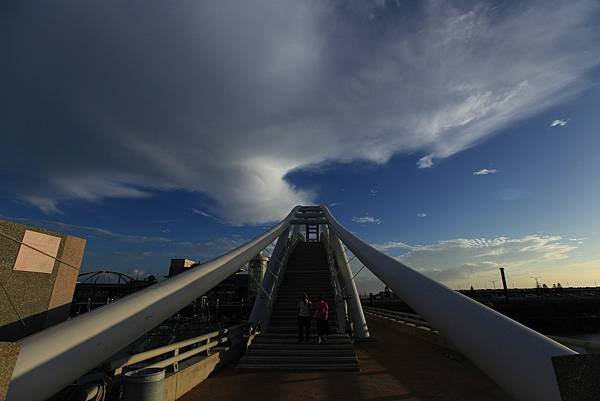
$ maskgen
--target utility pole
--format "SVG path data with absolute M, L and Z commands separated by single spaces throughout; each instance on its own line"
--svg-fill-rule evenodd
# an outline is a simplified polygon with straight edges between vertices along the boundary
M 500 272 L 502 281 L 504 292 L 506 302 L 509 302 L 508 290 L 507 285 L 504 268 L 502 267 L 499 268 Z

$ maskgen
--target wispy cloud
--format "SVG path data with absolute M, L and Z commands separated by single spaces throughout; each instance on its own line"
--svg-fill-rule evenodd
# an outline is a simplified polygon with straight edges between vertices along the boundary
M 556 119 L 551 122 L 550 127 L 562 127 L 567 125 L 568 124 L 568 120 L 566 119 Z
M 211 219 L 219 223 L 224 224 L 234 224 L 231 222 L 229 222 L 221 218 L 203 210 L 195 208 L 191 208 L 190 211 L 195 214 Z
M 343 204 L 342 202 L 333 202 L 328 205 L 330 207 L 334 207 L 339 206 Z
M 417 216 L 418 217 L 422 218 L 427 217 L 427 214 L 425 213 L 418 213 Z
M 116 232 L 99 227 L 73 224 L 52 220 L 41 220 L 26 218 L 13 218 L 8 219 L 26 222 L 29 224 L 42 226 L 52 230 L 59 231 L 81 236 L 85 238 L 93 237 L 137 244 L 156 243 L 168 243 L 173 241 L 168 238 L 157 236 L 152 236 L 129 234 Z
M 17 61 L 2 63 L 3 89 L 0 93 L 0 130 L 5 137 L 0 169 L 11 178 L 2 188 L 52 214 L 69 200 L 97 201 L 106 198 L 139 198 L 157 191 L 176 189 L 207 194 L 217 206 L 210 212 L 232 222 L 258 224 L 282 218 L 294 204 L 311 204 L 318 194 L 291 184 L 286 178 L 291 171 L 332 162 L 366 161 L 385 164 L 394 154 L 419 154 L 418 168 L 430 168 L 438 161 L 484 141 L 508 125 L 558 103 L 589 86 L 589 72 L 599 65 L 597 12 L 600 6 L 596 0 L 555 1 L 550 8 L 545 0 L 531 0 L 517 6 L 476 2 L 424 0 L 414 5 L 403 2 L 348 2 L 343 8 L 332 2 L 285 0 L 270 2 L 248 0 L 234 5 L 228 2 L 178 2 L 166 11 L 158 0 L 143 8 L 127 3 L 117 12 L 102 2 L 54 3 L 16 9 L 4 25 L 4 59 Z M 50 82 L 61 89 L 61 102 L 55 101 L 38 82 Z M 61 19 L 61 30 L 46 30 L 47 20 Z M 64 38 L 86 36 L 85 46 L 69 41 Z M 144 65 L 144 73 L 135 75 L 131 66 Z M 88 66 L 109 64 L 112 68 L 99 71 Z M 150 29 L 159 18 L 163 29 Z M 23 115 L 35 116 L 23 125 Z
M 370 192 L 371 196 L 376 196 L 379 191 L 375 189 L 371 189 Z
M 489 169 L 485 168 L 473 172 L 473 176 L 486 175 L 494 174 L 498 173 L 498 170 L 494 169 Z
M 491 271 L 495 271 L 501 266 L 506 266 L 512 269 L 514 275 L 520 271 L 525 272 L 532 268 L 567 259 L 573 251 L 577 249 L 579 244 L 555 235 L 541 235 L 533 234 L 518 238 L 512 238 L 504 236 L 489 239 L 485 238 L 462 238 L 439 241 L 433 244 L 415 245 L 392 241 L 374 245 L 378 249 L 395 256 L 398 260 L 434 278 L 449 284 L 456 284 L 457 280 L 468 278 L 476 279 L 480 275 Z
M 382 223 L 382 219 L 373 217 L 368 215 L 364 215 L 366 216 L 357 217 L 353 217 L 351 221 L 362 224 L 380 224 Z
M 192 208 L 191 211 L 196 214 L 206 217 L 210 218 L 214 218 L 214 216 L 207 212 L 200 210 L 201 209 Z

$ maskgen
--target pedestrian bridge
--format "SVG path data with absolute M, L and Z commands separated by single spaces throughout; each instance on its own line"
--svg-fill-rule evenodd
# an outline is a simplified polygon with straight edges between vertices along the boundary
M 145 366 L 160 369 L 167 367 L 175 372 L 184 370 L 185 361 L 201 354 L 215 366 L 223 364 L 227 350 L 241 344 L 245 352 L 241 358 L 184 395 L 182 400 L 266 400 L 270 399 L 297 400 L 315 399 L 428 400 L 438 399 L 548 401 L 583 400 L 582 394 L 590 394 L 583 367 L 575 380 L 570 375 L 581 360 L 576 352 L 432 280 L 365 243 L 337 222 L 325 206 L 298 206 L 280 223 L 235 250 L 195 268 L 108 305 L 28 337 L 19 342 L 16 362 L 1 373 L 11 378 L 6 399 L 12 401 L 44 401 L 84 376 L 92 383 L 89 372 L 103 365 L 110 376 L 96 375 L 97 380 L 110 380 L 123 372 L 126 367 L 149 361 Z M 275 246 L 247 325 L 209 334 L 115 360 L 108 359 L 228 277 L 274 241 Z M 436 333 L 448 343 L 453 351 L 425 343 L 390 327 L 385 315 L 363 311 L 346 255 L 347 249 L 420 315 L 411 326 L 418 327 L 420 321 L 426 322 L 431 333 Z M 321 294 L 330 304 L 330 336 L 326 344 L 298 343 L 296 336 L 296 304 L 302 292 L 308 292 L 311 297 Z M 89 400 L 101 397 L 97 390 L 84 397 Z M 473 388 L 482 390 L 479 395 L 470 392 Z

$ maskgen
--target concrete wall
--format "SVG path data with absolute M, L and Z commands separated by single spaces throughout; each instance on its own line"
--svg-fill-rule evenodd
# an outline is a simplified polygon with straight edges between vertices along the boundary
M 0 400 L 5 400 L 8 388 L 16 362 L 19 353 L 20 347 L 17 343 L 0 342 Z
M 86 241 L 80 238 L 53 232 L 44 229 L 3 220 L 0 221 L 0 279 L 3 289 L 0 289 L 0 340 L 13 341 L 21 338 L 64 320 L 68 317 L 71 303 L 84 251 Z M 11 239 L 25 242 L 52 255 L 74 267 L 68 266 Z

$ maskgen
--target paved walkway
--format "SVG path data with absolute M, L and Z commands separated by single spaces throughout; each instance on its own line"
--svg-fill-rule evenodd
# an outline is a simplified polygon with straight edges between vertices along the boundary
M 510 397 L 461 355 L 454 353 L 370 320 L 369 325 L 376 342 L 361 343 L 356 346 L 361 368 L 361 372 L 306 372 L 300 373 L 280 372 L 236 373 L 232 365 L 205 381 L 184 396 L 180 401 L 317 401 L 352 401 L 356 400 L 383 401 L 513 401 Z

